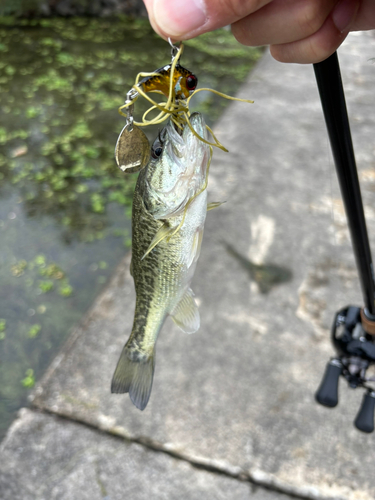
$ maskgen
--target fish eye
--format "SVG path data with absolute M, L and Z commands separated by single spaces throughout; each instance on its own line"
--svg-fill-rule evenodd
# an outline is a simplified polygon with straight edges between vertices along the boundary
M 152 158 L 156 159 L 157 158 L 162 154 L 163 149 L 160 144 L 157 144 L 153 146 L 151 150 L 151 154 Z
M 198 80 L 196 76 L 192 74 L 191 74 L 186 77 L 186 85 L 188 90 L 195 90 L 196 86 L 197 86 Z

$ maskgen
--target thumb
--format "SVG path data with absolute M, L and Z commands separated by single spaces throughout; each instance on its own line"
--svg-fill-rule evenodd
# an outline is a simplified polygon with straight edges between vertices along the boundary
M 150 21 L 155 31 L 164 38 L 170 37 L 175 40 L 179 40 L 191 38 L 200 34 L 206 32 L 231 24 L 248 15 L 254 12 L 270 2 L 272 0 L 143 0 L 148 11 Z

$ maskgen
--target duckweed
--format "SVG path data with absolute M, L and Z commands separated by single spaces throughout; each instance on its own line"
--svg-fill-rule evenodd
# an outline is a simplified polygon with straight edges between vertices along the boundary
M 69 297 L 73 292 L 73 287 L 67 283 L 64 283 L 59 289 L 59 294 L 64 297 Z
M 52 290 L 54 285 L 54 282 L 51 280 L 41 280 L 43 281 L 39 281 L 39 288 L 42 293 L 46 293 Z
M 33 387 L 35 384 L 34 370 L 32 369 L 27 369 L 25 373 L 25 378 L 21 380 L 22 386 L 29 389 Z
M 28 337 L 30 338 L 34 338 L 37 336 L 41 329 L 41 325 L 39 324 L 35 324 L 31 326 L 28 332 Z

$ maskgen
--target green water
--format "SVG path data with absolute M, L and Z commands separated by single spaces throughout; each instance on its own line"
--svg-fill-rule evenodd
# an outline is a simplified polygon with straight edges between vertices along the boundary
M 146 20 L 102 20 L 81 18 L 27 21 L 0 18 L 0 440 L 18 409 L 27 403 L 28 392 L 50 363 L 64 341 L 106 283 L 130 245 L 131 198 L 136 176 L 122 174 L 115 165 L 113 157 L 114 145 L 125 120 L 116 112 L 139 71 L 153 71 L 170 60 L 170 47 L 153 33 Z M 181 63 L 198 75 L 200 87 L 210 87 L 233 95 L 261 51 L 240 47 L 226 30 L 222 30 L 188 42 Z M 212 125 L 227 104 L 223 99 L 203 92 L 197 95 L 194 108 L 204 113 L 208 123 Z M 137 118 L 147 108 L 139 99 L 136 106 Z

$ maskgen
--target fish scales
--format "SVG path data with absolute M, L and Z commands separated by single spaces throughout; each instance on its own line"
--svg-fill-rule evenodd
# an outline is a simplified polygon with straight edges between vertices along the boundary
M 170 123 L 163 131 L 165 138 L 160 158 L 154 158 L 139 174 L 133 199 L 132 232 L 132 257 L 131 270 L 135 284 L 136 300 L 134 320 L 131 334 L 120 357 L 112 382 L 112 391 L 117 393 L 128 392 L 133 403 L 142 410 L 146 407 L 151 391 L 153 378 L 155 345 L 160 330 L 167 316 L 171 315 L 176 324 L 187 333 L 191 333 L 199 329 L 199 314 L 190 286 L 199 254 L 207 208 L 207 193 L 204 188 L 210 149 L 192 133 L 186 125 L 181 138 Z M 191 118 L 193 126 L 200 136 L 205 136 L 205 125 L 202 115 L 194 113 Z M 149 253 L 150 246 L 159 234 L 164 235 Z M 152 148 L 160 153 L 160 143 Z

